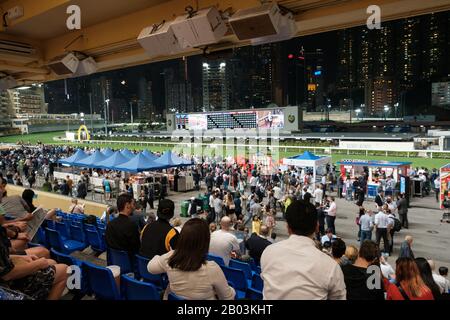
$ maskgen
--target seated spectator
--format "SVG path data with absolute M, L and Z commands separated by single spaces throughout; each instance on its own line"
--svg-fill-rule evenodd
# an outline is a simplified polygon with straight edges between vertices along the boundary
M 434 300 L 432 292 L 425 284 L 421 277 L 420 272 L 414 259 L 410 258 L 399 258 L 396 262 L 396 284 L 389 283 L 386 289 L 387 295 L 387 300 Z
M 131 221 L 130 216 L 133 212 L 135 208 L 134 205 L 135 203 L 133 198 L 127 194 L 121 194 L 117 200 L 117 206 L 119 213 L 118 217 L 107 224 L 105 238 L 107 246 L 114 249 L 128 252 L 130 258 L 134 258 L 135 254 L 139 252 L 140 245 L 139 232 L 136 224 Z
M 276 242 L 277 234 L 274 232 L 273 231 L 269 240 L 270 241 L 273 243 L 274 243 Z
M 118 211 L 116 206 L 108 206 L 106 210 L 107 211 L 104 211 L 102 215 L 101 220 L 103 223 L 107 223 L 112 220 L 118 217 Z
M 380 257 L 380 267 L 384 278 L 385 278 L 391 282 L 393 282 L 395 279 L 395 272 L 391 265 L 388 262 L 388 256 L 382 255 Z
M 317 212 L 313 204 L 300 201 L 293 201 L 286 210 L 286 216 L 289 238 L 267 247 L 262 254 L 261 261 L 262 272 L 261 276 L 264 282 L 264 299 L 273 300 L 327 300 L 344 300 L 346 296 L 344 278 L 341 268 L 329 257 L 316 248 L 314 241 L 315 234 L 318 230 Z
M 445 293 L 446 293 L 450 294 L 450 283 L 448 279 L 447 280 L 448 274 L 448 268 L 446 267 L 440 267 L 439 270 L 439 275 L 441 275 L 445 280 L 445 288 L 449 288 L 448 289 Z
M 439 274 L 435 273 L 436 266 L 434 261 L 432 260 L 428 260 L 428 262 L 431 268 L 432 274 L 432 276 L 436 284 L 439 286 L 441 295 L 442 294 L 444 293 L 448 293 L 450 288 L 449 287 L 449 281 L 443 276 Z M 440 271 L 441 267 L 439 270 Z
M 352 264 L 354 264 L 357 258 L 359 253 L 357 248 L 355 246 L 351 245 L 347 246 L 346 245 L 346 250 L 344 255 L 342 258 L 343 265 Z
M 10 243 L 8 239 L 6 229 L 1 226 L 4 221 L 4 211 L 0 211 L 0 285 L 7 285 L 10 289 L 21 292 L 37 300 L 59 300 L 66 286 L 67 276 L 67 265 L 59 264 L 52 260 L 44 258 L 40 258 L 35 255 L 10 255 Z
M 162 255 L 170 251 L 175 249 L 179 238 L 179 232 L 168 222 L 173 218 L 175 206 L 174 202 L 168 199 L 164 199 L 159 202 L 157 212 L 158 220 L 150 224 L 146 225 L 141 233 L 141 240 L 140 255 L 151 259 L 156 255 Z
M 439 286 L 434 280 L 431 267 L 428 261 L 424 258 L 419 257 L 415 259 L 416 264 L 418 268 L 422 279 L 426 286 L 431 290 L 434 300 L 438 300 L 441 299 L 441 290 Z
M 255 261 L 255 263 L 259 265 L 260 263 L 261 256 L 266 247 L 272 244 L 268 239 L 268 235 L 269 231 L 267 227 L 263 225 L 260 230 L 260 234 L 258 236 L 256 233 L 252 233 L 252 234 L 249 239 L 245 240 L 245 245 L 249 252 L 250 257 Z
M 213 222 L 212 221 L 209 225 L 210 234 L 211 233 L 212 233 L 217 230 L 217 224 Z
M 348 264 L 342 267 L 347 293 L 347 300 L 384 300 L 384 291 L 382 288 L 378 289 L 370 289 L 367 285 L 369 278 L 373 274 L 367 271 L 368 267 L 378 262 L 380 254 L 379 249 L 376 243 L 370 240 L 366 240 L 362 244 L 356 260 L 354 264 Z M 382 285 L 381 277 L 378 281 Z
M 177 233 L 181 233 L 182 227 L 182 221 L 179 217 L 172 219 L 172 226 L 179 232 Z
M 169 284 L 164 295 L 164 299 L 167 299 L 169 292 L 171 292 L 182 298 L 190 300 L 233 300 L 235 296 L 235 290 L 229 286 L 221 268 L 215 262 L 206 260 L 210 238 L 210 233 L 206 222 L 197 218 L 193 218 L 185 223 L 180 235 L 179 243 L 175 249 L 161 256 L 156 254 L 148 264 L 148 271 L 153 274 L 167 273 Z
M 329 242 L 333 243 L 337 238 L 336 235 L 334 235 L 331 228 L 329 228 L 326 230 L 326 234 L 321 238 L 321 242 L 323 246 L 325 242 Z
M 209 252 L 218 256 L 222 257 L 224 261 L 226 266 L 228 266 L 232 254 L 235 254 L 240 251 L 239 243 L 237 237 L 231 232 L 232 220 L 226 216 L 222 218 L 220 223 L 221 229 L 216 231 L 211 234 L 211 239 L 210 243 Z
M 84 212 L 85 204 L 79 204 L 77 199 L 75 198 L 74 197 L 71 201 L 72 204 L 71 205 L 69 208 L 69 213 L 76 214 L 84 214 Z
M 339 238 L 332 242 L 331 249 L 333 259 L 340 265 L 342 266 L 344 263 L 344 261 L 342 259 L 346 251 L 346 245 L 344 241 L 341 239 Z

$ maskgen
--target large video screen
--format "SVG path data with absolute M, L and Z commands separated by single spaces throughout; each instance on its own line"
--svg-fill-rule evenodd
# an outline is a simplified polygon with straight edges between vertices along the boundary
M 437 83 L 433 83 L 432 86 L 432 104 L 433 106 L 442 107 L 450 107 L 450 82 L 441 82 Z
M 212 129 L 234 129 L 241 128 L 245 129 L 260 128 L 268 129 L 283 128 L 284 126 L 284 113 L 282 109 L 271 109 L 267 110 L 259 110 L 219 112 L 199 114 L 176 114 L 176 125 L 177 129 L 201 130 Z

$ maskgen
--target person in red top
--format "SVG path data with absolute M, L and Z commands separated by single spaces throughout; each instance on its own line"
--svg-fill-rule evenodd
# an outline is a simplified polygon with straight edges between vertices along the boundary
M 418 268 L 413 258 L 399 258 L 396 263 L 396 283 L 390 283 L 387 288 L 387 300 L 434 300 L 431 290 L 426 286 L 422 279 Z

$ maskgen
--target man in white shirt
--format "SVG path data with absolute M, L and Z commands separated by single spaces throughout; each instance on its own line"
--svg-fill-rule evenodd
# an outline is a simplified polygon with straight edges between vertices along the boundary
M 316 208 L 312 204 L 301 201 L 295 201 L 286 209 L 286 216 L 289 238 L 269 246 L 264 251 L 261 258 L 261 265 L 262 269 L 261 276 L 264 282 L 264 299 L 270 300 L 346 300 L 346 291 L 343 273 L 340 266 L 329 256 L 317 249 L 314 241 L 315 235 L 319 230 Z
M 322 204 L 323 198 L 323 194 L 322 185 L 317 185 L 313 195 L 314 195 L 314 199 L 316 204 Z
M 390 281 L 396 280 L 395 279 L 395 272 L 393 268 L 387 261 L 387 257 L 386 257 L 383 255 L 381 255 L 380 260 L 380 266 L 383 276 Z
M 279 185 L 278 183 L 273 189 L 274 194 L 274 198 L 278 201 L 279 200 L 282 198 L 282 190 Z
M 255 193 L 257 184 L 258 184 L 258 178 L 254 176 L 253 175 L 250 179 L 250 181 L 251 193 Z
M 376 235 L 376 242 L 379 247 L 380 243 L 382 237 L 383 238 L 384 248 L 384 253 L 388 254 L 389 252 L 389 246 L 388 235 L 387 230 L 391 223 L 391 220 L 388 215 L 384 211 L 380 211 L 375 215 Z
M 221 219 L 220 226 L 221 224 L 221 229 L 214 232 L 211 235 L 209 250 L 209 253 L 222 257 L 226 266 L 228 267 L 232 252 L 239 252 L 240 249 L 239 242 L 236 236 L 230 232 L 232 224 L 232 220 L 226 216 Z
M 335 226 L 335 222 L 337 211 L 337 206 L 335 202 L 335 198 L 333 197 L 329 197 L 329 208 L 324 210 L 326 213 L 327 214 L 326 217 L 327 228 L 329 228 L 332 230 L 333 234 L 336 234 Z
M 223 201 L 219 198 L 217 192 L 215 198 L 214 196 L 213 205 L 216 217 L 215 215 L 215 217 L 217 221 L 221 221 L 220 220 L 222 217 Z
M 441 294 L 444 293 L 448 293 L 449 291 L 449 280 L 448 280 L 444 277 L 436 273 L 435 274 L 436 265 L 435 267 L 435 262 L 432 260 L 428 260 L 428 264 L 429 264 L 432 271 L 432 273 L 433 279 L 438 286 L 439 286 Z

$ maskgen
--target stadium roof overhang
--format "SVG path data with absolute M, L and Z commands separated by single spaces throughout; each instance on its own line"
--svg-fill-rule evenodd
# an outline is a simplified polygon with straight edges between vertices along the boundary
M 178 56 L 165 56 L 151 60 L 138 43 L 136 38 L 144 27 L 160 22 L 164 19 L 169 21 L 184 13 L 187 5 L 195 5 L 196 0 L 41 0 L 0 0 L 0 7 L 3 13 L 18 5 L 22 7 L 24 15 L 16 20 L 6 19 L 7 28 L 2 22 L 0 41 L 16 41 L 29 45 L 34 49 L 27 53 L 19 53 L 9 50 L 0 44 L 0 74 L 13 76 L 22 84 L 59 79 L 46 66 L 48 61 L 69 51 L 78 51 L 95 58 L 98 63 L 99 71 L 105 71 L 162 60 L 172 59 Z M 281 0 L 279 4 L 294 12 L 300 36 L 351 27 L 365 24 L 369 15 L 366 11 L 368 7 L 373 4 L 374 0 Z M 381 7 L 383 21 L 447 10 L 450 10 L 450 2 L 446 0 L 379 0 L 375 2 Z M 260 5 L 260 0 L 228 0 L 224 1 L 198 0 L 200 9 L 217 4 L 222 11 L 231 8 L 231 12 Z M 68 30 L 66 23 L 68 17 L 67 8 L 74 3 L 81 8 L 81 30 Z M 249 44 L 240 41 L 231 32 L 220 43 L 210 46 L 209 50 L 216 51 Z M 198 48 L 182 55 L 190 55 L 202 53 Z

